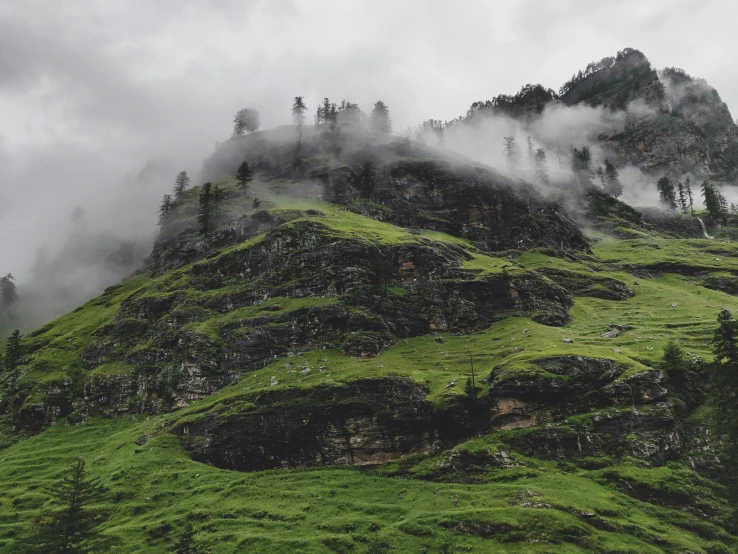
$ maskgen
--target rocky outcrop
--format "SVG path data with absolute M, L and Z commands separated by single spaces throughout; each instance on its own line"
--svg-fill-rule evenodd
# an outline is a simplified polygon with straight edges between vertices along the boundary
M 388 462 L 415 453 L 426 453 L 455 444 L 474 432 L 497 430 L 502 441 L 519 452 L 540 458 L 567 460 L 630 456 L 658 466 L 679 456 L 681 440 L 659 371 L 649 370 L 623 378 L 626 368 L 612 360 L 564 356 L 537 360 L 530 371 L 494 369 L 487 398 L 460 397 L 440 408 L 424 400 L 428 390 L 406 378 L 361 379 L 340 385 L 264 393 L 221 407 L 218 413 L 206 413 L 176 424 L 170 431 L 180 437 L 184 446 L 196 459 L 222 467 L 247 471 L 304 465 L 359 465 Z
M 619 280 L 613 278 L 596 275 L 579 273 L 575 272 L 552 268 L 541 268 L 538 271 L 568 291 L 574 296 L 590 297 L 611 300 L 623 300 L 631 297 L 635 294 L 626 284 Z
M 220 467 L 248 471 L 307 465 L 361 465 L 383 463 L 416 453 L 430 453 L 445 444 L 469 433 L 468 421 L 455 419 L 449 412 L 439 413 L 426 399 L 427 389 L 405 378 L 359 379 L 342 386 L 322 387 L 304 391 L 296 390 L 267 393 L 257 399 L 258 404 L 239 412 L 238 407 L 232 407 L 226 415 L 209 415 L 190 422 L 178 423 L 172 430 L 195 459 Z
M 592 106 L 601 106 L 613 110 L 625 110 L 633 101 L 639 101 L 654 108 L 660 108 L 665 98 L 664 88 L 660 81 L 657 74 L 644 54 L 636 49 L 626 48 L 613 57 L 607 57 L 595 63 L 590 64 L 585 71 L 581 72 L 563 86 L 560 100 L 565 104 L 570 106 L 582 103 Z
M 509 249 L 525 249 L 542 246 L 561 251 L 588 251 L 588 245 L 582 233 L 561 209 L 541 197 L 530 185 L 512 180 L 485 168 L 473 168 L 435 161 L 404 161 L 389 165 L 375 192 L 375 200 L 390 209 L 390 214 L 379 214 L 382 219 L 403 227 L 430 229 L 465 238 L 481 249 L 488 251 L 497 251 Z
M 570 356 L 535 360 L 528 369 L 509 369 L 504 366 L 495 368 L 490 377 L 491 427 L 511 432 L 507 440 L 516 450 L 541 458 L 568 459 L 605 455 L 616 456 L 630 455 L 655 464 L 662 464 L 679 456 L 681 445 L 676 423 L 661 373 L 656 370 L 647 370 L 624 377 L 626 367 L 612 360 Z

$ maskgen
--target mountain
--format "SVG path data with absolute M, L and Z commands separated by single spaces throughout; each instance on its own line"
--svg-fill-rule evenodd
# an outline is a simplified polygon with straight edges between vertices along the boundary
M 627 115 L 616 129 L 596 137 L 602 148 L 620 165 L 631 164 L 656 177 L 666 174 L 677 178 L 690 173 L 698 179 L 710 178 L 734 185 L 738 177 L 738 127 L 718 93 L 703 80 L 691 77 L 681 69 L 669 68 L 658 71 L 653 68 L 644 54 L 634 49 L 624 49 L 614 57 L 606 57 L 574 75 L 556 92 L 541 85 L 526 85 L 514 96 L 502 95 L 486 102 L 474 102 L 463 121 L 473 122 L 489 115 L 505 115 L 531 126 L 544 115 L 545 108 L 585 106 L 599 108 L 611 113 L 622 113 Z
M 5 361 L 0 379 L 0 466 L 0 549 L 23 552 L 54 506 L 48 492 L 80 455 L 106 490 L 96 502 L 88 550 L 99 552 L 701 552 L 734 552 L 738 546 L 733 510 L 721 481 L 721 440 L 713 435 L 706 368 L 719 309 L 738 310 L 738 248 L 729 239 L 738 231 L 738 217 L 701 217 L 714 239 L 704 238 L 698 219 L 672 213 L 649 217 L 594 187 L 555 182 L 549 191 L 455 153 L 406 138 L 386 137 L 343 122 L 336 128 L 307 126 L 299 147 L 294 127 L 229 138 L 203 165 L 202 177 L 223 193 L 207 229 L 201 231 L 203 185 L 186 190 L 167 217 L 151 253 L 140 270 L 73 311 L 25 336 L 18 362 Z M 632 103 L 630 75 L 652 75 L 631 53 L 609 79 L 625 80 L 616 93 L 532 90 L 535 99 Z M 682 348 L 681 373 L 670 372 L 662 352 L 671 339 Z M 256 175 L 244 195 L 232 175 L 245 158 Z M 511 102 L 519 118 L 529 100 Z

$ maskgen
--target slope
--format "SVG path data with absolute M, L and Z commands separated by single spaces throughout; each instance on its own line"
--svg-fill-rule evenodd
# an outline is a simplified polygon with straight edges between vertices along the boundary
M 196 227 L 198 187 L 187 192 L 164 229 L 145 270 L 26 338 L 22 364 L 3 374 L 4 449 L 0 541 L 8 552 L 20 545 L 50 501 L 44 490 L 80 454 L 110 490 L 100 507 L 102 540 L 110 552 L 169 552 L 187 521 L 195 525 L 197 546 L 206 551 L 321 552 L 435 551 L 576 552 L 730 552 L 737 541 L 728 531 L 731 510 L 710 478 L 715 459 L 708 447 L 695 457 L 693 441 L 704 441 L 699 395 L 681 407 L 655 364 L 667 339 L 676 339 L 695 356 L 709 356 L 709 340 L 719 308 L 738 309 L 737 299 L 715 288 L 729 289 L 738 271 L 734 245 L 715 241 L 672 238 L 647 225 L 633 225 L 628 239 L 591 230 L 586 238 L 561 210 L 529 187 L 458 157 L 448 157 L 413 143 L 359 137 L 337 154 L 325 148 L 320 133 L 306 139 L 304 160 L 296 169 L 279 140 L 262 133 L 237 141 L 259 174 L 244 196 L 229 176 L 216 181 L 226 194 L 215 228 L 203 236 Z M 356 167 L 370 158 L 377 173 L 370 198 L 361 198 Z M 232 172 L 231 143 L 209 165 L 211 174 Z

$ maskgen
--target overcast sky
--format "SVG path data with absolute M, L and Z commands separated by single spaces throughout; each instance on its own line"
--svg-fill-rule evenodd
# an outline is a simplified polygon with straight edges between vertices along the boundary
M 80 204 L 111 227 L 141 232 L 141 218 L 153 228 L 158 196 L 170 189 L 173 178 L 136 192 L 141 204 L 132 213 L 124 184 L 126 174 L 135 174 L 147 163 L 163 160 L 196 174 L 215 141 L 229 137 L 233 113 L 244 106 L 261 111 L 263 128 L 289 122 L 291 98 L 303 94 L 311 107 L 325 95 L 335 100 L 346 98 L 369 110 L 373 101 L 383 99 L 390 107 L 398 129 L 428 118 L 450 119 L 464 113 L 473 101 L 516 91 L 525 83 L 538 83 L 556 89 L 578 69 L 628 46 L 643 50 L 655 67 L 676 66 L 707 80 L 730 106 L 738 110 L 737 50 L 734 43 L 738 4 L 735 0 L 617 0 L 607 3 L 590 0 L 344 0 L 340 2 L 317 0 L 0 0 L 0 274 L 11 270 L 23 279 L 40 244 L 59 242 L 73 206 Z

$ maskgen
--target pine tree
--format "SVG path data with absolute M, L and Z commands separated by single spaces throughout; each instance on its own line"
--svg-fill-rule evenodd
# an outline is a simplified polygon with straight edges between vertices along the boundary
M 604 172 L 606 185 L 605 190 L 611 197 L 617 198 L 623 194 L 623 186 L 619 178 L 619 174 L 616 167 L 607 159 L 604 160 L 605 168 Z
M 535 154 L 532 140 L 530 136 L 526 136 L 527 148 L 527 161 L 529 166 L 535 170 Z
M 198 222 L 200 226 L 200 232 L 204 234 L 208 233 L 212 219 L 213 203 L 212 184 L 209 182 L 203 184 L 200 193 L 199 199 Z
M 657 363 L 657 367 L 663 371 L 667 378 L 667 384 L 673 389 L 683 386 L 687 376 L 687 361 L 685 358 L 685 353 L 675 340 L 671 339 L 663 348 L 663 354 L 661 360 Z
M 247 193 L 249 183 L 253 180 L 253 174 L 246 160 L 238 167 L 235 177 L 243 195 Z
M 220 206 L 223 198 L 224 192 L 220 187 L 216 184 L 213 189 L 212 196 L 213 216 L 216 220 L 218 218 Z
M 337 107 L 335 103 L 332 103 L 329 115 L 330 130 L 333 149 L 338 153 L 340 150 L 340 133 L 338 121 L 338 112 Z
M 172 198 L 170 194 L 165 194 L 162 198 L 159 208 L 158 217 L 158 226 L 163 227 L 166 223 L 167 218 L 172 206 Z
M 22 355 L 22 336 L 17 328 L 6 340 L 4 356 L 5 360 L 5 368 L 9 370 L 14 370 L 20 362 Z
M 721 218 L 725 224 L 727 221 L 727 216 L 729 212 L 729 208 L 727 200 L 723 194 L 718 190 L 716 190 L 716 194 L 720 208 Z
M 375 103 L 371 115 L 371 126 L 373 131 L 379 134 L 387 135 L 392 133 L 392 122 L 389 109 L 384 102 L 380 100 Z
M 305 112 L 307 109 L 302 96 L 295 96 L 292 107 L 292 112 L 293 122 L 295 123 L 298 140 L 297 149 L 299 158 L 299 152 L 301 148 L 305 117 Z
M 373 193 L 375 186 L 375 176 L 374 165 L 369 161 L 367 161 L 362 164 L 361 170 L 356 180 L 356 185 L 362 198 L 370 198 Z
M 98 478 L 90 478 L 86 473 L 84 460 L 80 457 L 72 467 L 72 474 L 50 487 L 48 492 L 61 507 L 44 516 L 33 537 L 29 539 L 24 552 L 35 552 L 47 554 L 78 554 L 105 551 L 94 544 L 98 535 L 96 528 L 99 524 L 98 513 L 90 507 L 104 498 L 105 491 Z
M 712 341 L 714 357 L 713 363 L 709 366 L 712 385 L 711 400 L 714 423 L 718 436 L 722 439 L 720 444 L 722 469 L 720 478 L 726 486 L 733 500 L 738 502 L 738 321 L 734 320 L 731 313 L 724 309 L 717 316 L 718 325 Z
M 177 176 L 175 180 L 174 191 L 174 196 L 175 200 L 180 200 L 184 192 L 189 185 L 190 179 L 186 171 L 181 171 Z
M 262 203 L 262 202 L 258 197 L 254 197 L 252 204 L 253 209 L 257 210 L 261 207 Z
M 14 283 L 14 278 L 10 272 L 4 276 L 0 278 L 0 308 L 4 312 L 9 311 L 11 306 L 18 298 L 16 285 Z
M 337 114 L 340 126 L 345 127 L 358 127 L 363 120 L 364 115 L 358 105 L 358 104 L 349 102 L 344 99 L 338 107 Z
M 679 206 L 682 212 L 685 216 L 687 213 L 687 207 L 688 203 L 685 191 L 684 183 L 680 182 L 677 184 L 678 190 L 678 200 Z
M 322 106 L 320 108 L 324 122 L 329 124 L 331 112 L 331 105 L 330 101 L 327 97 L 324 98 Z
M 689 206 L 690 215 L 694 215 L 693 193 L 691 187 L 691 177 L 688 176 L 685 181 L 684 186 Z
M 507 166 L 510 171 L 515 171 L 518 165 L 519 155 L 517 146 L 515 142 L 515 137 L 511 136 L 507 136 L 503 138 L 503 153 Z
M 677 204 L 676 195 L 673 184 L 671 182 L 665 175 L 657 183 L 657 187 L 661 203 L 668 207 L 670 210 L 677 210 Z
M 549 172 L 547 165 L 547 160 L 545 151 L 541 148 L 538 148 L 535 154 L 534 162 L 535 170 L 535 180 L 542 185 L 546 186 L 550 185 Z
M 706 209 L 714 220 L 724 220 L 726 215 L 723 210 L 724 206 L 724 197 L 721 201 L 722 196 L 710 182 L 706 180 L 702 185 L 702 193 Z
M 590 152 L 587 146 L 583 146 L 581 150 L 574 148 L 572 152 L 571 165 L 572 163 L 572 170 L 579 184 L 586 187 L 592 185 L 591 178 L 591 167 L 590 169 L 591 157 Z

